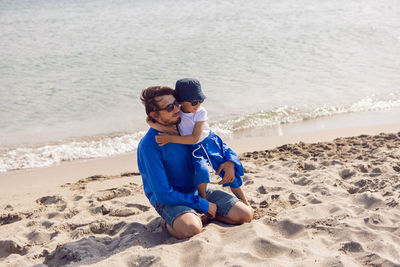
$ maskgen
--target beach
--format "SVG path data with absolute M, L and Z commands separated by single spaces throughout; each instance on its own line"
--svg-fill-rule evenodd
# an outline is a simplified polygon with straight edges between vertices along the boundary
M 0 2 L 0 209 L 0 266 L 319 266 L 400 266 L 400 90 L 400 39 L 399 0 L 334 1 L 298 0 L 276 1 L 202 0 L 196 1 L 16 0 Z M 143 184 L 137 165 L 136 152 L 139 142 L 148 129 L 143 105 L 140 99 L 142 90 L 151 86 L 174 86 L 180 78 L 197 78 L 207 99 L 201 104 L 207 111 L 207 121 L 211 129 L 239 155 L 245 168 L 243 189 L 255 213 L 253 222 L 234 227 L 215 221 L 204 222 L 204 231 L 190 239 L 176 240 L 162 227 L 160 218 L 143 193 Z M 218 178 L 213 177 L 212 187 L 218 187 Z
M 305 3 L 294 0 L 272 2 L 228 0 L 173 1 L 163 2 L 155 0 L 144 1 L 60 0 L 56 3 L 48 0 L 17 0 L 0 3 L 0 31 L 3 35 L 0 42 L 0 153 L 0 174 L 15 170 L 48 167 L 64 162 L 96 158 L 106 158 L 134 152 L 147 127 L 140 97 L 141 91 L 149 86 L 162 85 L 174 87 L 177 80 L 185 77 L 198 79 L 207 98 L 202 105 L 206 108 L 211 129 L 225 140 L 234 139 L 239 132 L 251 132 L 257 128 L 275 129 L 279 125 L 302 123 L 301 129 L 310 121 L 371 112 L 395 113 L 394 119 L 388 115 L 378 119 L 378 123 L 398 122 L 400 111 L 399 73 L 400 67 L 400 22 L 398 18 L 399 1 L 388 0 L 383 3 L 372 0 L 323 2 L 310 0 Z M 274 132 L 260 135 L 280 135 Z
M 253 222 L 234 227 L 217 221 L 206 222 L 201 233 L 189 239 L 179 240 L 172 237 L 160 224 L 160 218 L 143 193 L 141 177 L 138 171 L 134 153 L 108 158 L 69 162 L 47 168 L 16 171 L 2 175 L 0 181 L 0 266 L 9 266 L 197 266 L 400 266 L 400 124 L 395 124 L 320 131 L 273 137 L 255 137 L 230 140 L 229 145 L 238 152 L 245 169 L 243 188 L 255 213 Z M 218 187 L 217 179 L 213 179 L 211 187 Z

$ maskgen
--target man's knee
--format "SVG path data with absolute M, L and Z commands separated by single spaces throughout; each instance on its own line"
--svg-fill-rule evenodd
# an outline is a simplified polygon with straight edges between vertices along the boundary
M 198 234 L 202 231 L 202 226 L 197 223 L 187 223 L 182 229 L 182 238 L 188 238 Z
M 182 215 L 175 220 L 173 224 L 173 229 L 174 229 L 176 233 L 176 237 L 180 239 L 192 237 L 193 236 L 200 233 L 202 230 L 202 223 L 199 217 L 196 215 L 192 213 L 187 213 Z
M 254 212 L 252 208 L 248 206 L 241 202 L 237 202 L 232 208 L 228 215 L 228 217 L 236 223 L 240 224 L 244 223 L 249 222 L 253 219 Z
M 251 222 L 253 218 L 254 212 L 252 208 L 246 205 L 246 209 L 243 209 L 242 215 L 241 218 L 242 223 Z

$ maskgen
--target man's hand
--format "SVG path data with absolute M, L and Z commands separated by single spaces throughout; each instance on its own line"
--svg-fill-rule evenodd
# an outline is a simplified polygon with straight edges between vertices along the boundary
M 220 185 L 233 182 L 235 177 L 234 167 L 234 163 L 230 161 L 225 161 L 227 162 L 222 163 L 216 173 L 216 175 L 220 175 L 219 174 L 223 169 L 224 173 L 224 176 L 222 180 L 218 183 Z
M 215 219 L 217 208 L 217 207 L 215 203 L 209 202 L 209 208 L 207 213 L 207 217 L 208 216 L 213 219 L 214 217 Z
M 159 133 L 159 135 L 155 136 L 156 142 L 160 145 L 158 146 L 163 146 L 171 141 L 171 136 L 167 134 L 163 133 Z

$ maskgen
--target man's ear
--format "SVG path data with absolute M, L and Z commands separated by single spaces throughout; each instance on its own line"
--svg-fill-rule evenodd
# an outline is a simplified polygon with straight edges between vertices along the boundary
M 151 111 L 149 114 L 149 115 L 152 119 L 157 120 L 158 118 L 158 114 L 159 116 L 158 112 L 154 111 Z

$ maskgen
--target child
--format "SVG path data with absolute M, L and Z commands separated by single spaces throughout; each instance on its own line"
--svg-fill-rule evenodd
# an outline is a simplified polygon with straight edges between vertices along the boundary
M 219 174 L 219 166 L 228 160 L 234 163 L 235 179 L 233 182 L 222 185 L 225 186 L 230 186 L 231 190 L 244 204 L 249 205 L 241 187 L 242 183 L 242 176 L 244 175 L 243 166 L 234 152 L 234 158 L 225 158 L 225 151 L 230 150 L 220 137 L 211 131 L 207 122 L 207 111 L 200 105 L 206 97 L 202 92 L 200 82 L 195 79 L 182 79 L 177 81 L 175 89 L 177 94 L 177 99 L 181 108 L 180 114 L 181 122 L 177 125 L 181 136 L 171 135 L 163 133 L 155 137 L 157 142 L 162 146 L 170 142 L 184 144 L 188 144 L 192 145 L 192 160 L 195 170 L 195 183 L 202 198 L 206 198 L 206 193 L 207 185 L 210 181 L 208 161 L 221 177 L 225 176 L 222 170 Z

